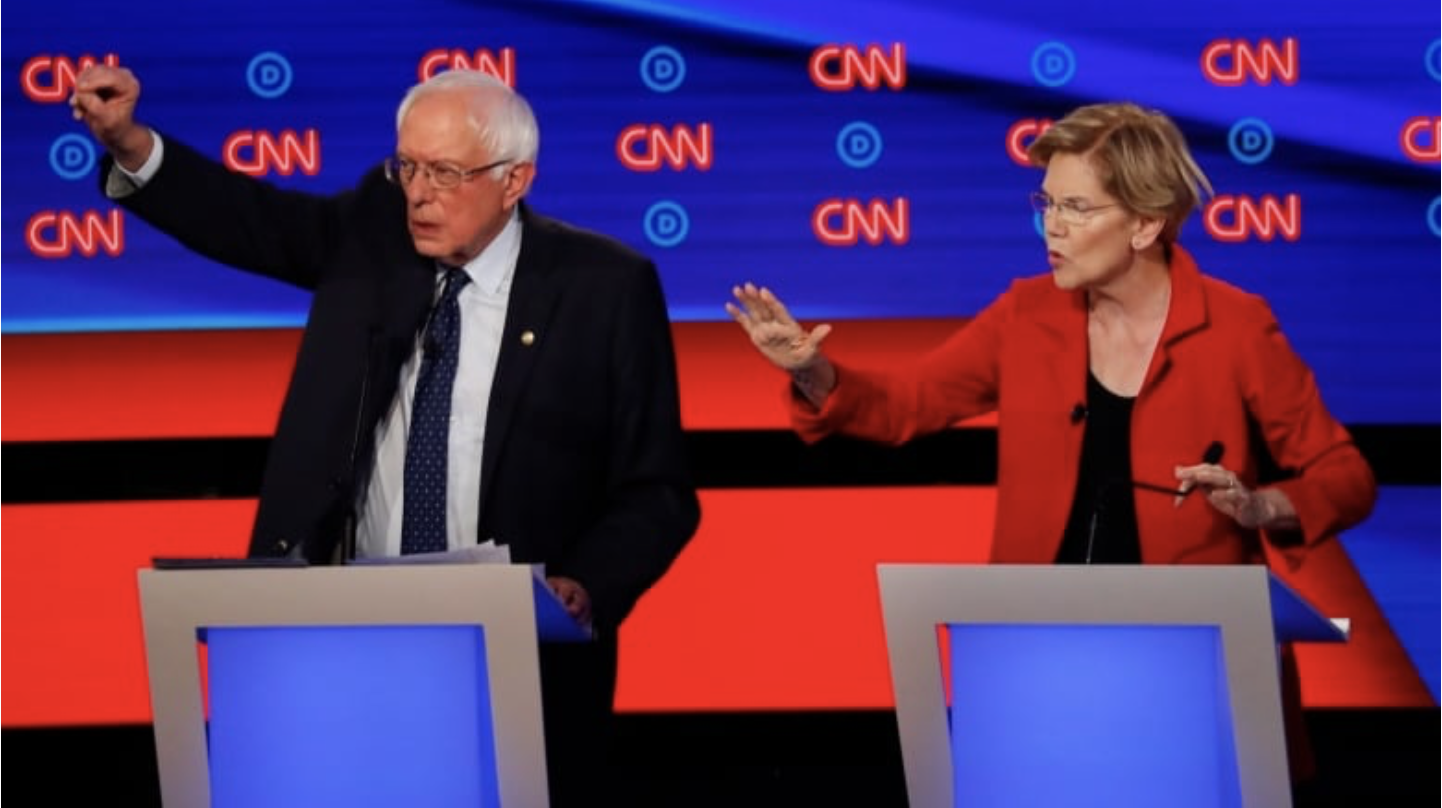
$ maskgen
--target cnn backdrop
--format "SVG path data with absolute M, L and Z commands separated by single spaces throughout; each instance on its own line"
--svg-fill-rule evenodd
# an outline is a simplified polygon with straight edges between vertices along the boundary
M 31 451 L 63 485 L 62 447 L 86 465 L 117 444 L 137 451 L 176 440 L 261 442 L 271 433 L 307 304 L 305 293 L 201 260 L 112 205 L 96 191 L 99 150 L 65 107 L 77 69 L 95 61 L 127 66 L 142 80 L 141 120 L 241 171 L 287 187 L 325 193 L 342 190 L 393 150 L 395 104 L 409 86 L 447 68 L 489 70 L 529 97 L 541 124 L 539 175 L 530 201 L 539 210 L 619 237 L 657 260 L 677 332 L 685 424 L 694 437 L 777 446 L 780 379 L 753 356 L 720 307 L 736 282 L 752 279 L 778 290 L 801 318 L 836 323 L 835 350 L 876 363 L 925 348 L 966 321 L 1018 276 L 1047 271 L 1039 221 L 1026 202 L 1042 175 L 1024 162 L 1025 145 L 1075 105 L 1122 99 L 1165 110 L 1181 125 L 1218 192 L 1181 236 L 1206 271 L 1267 297 L 1336 415 L 1350 426 L 1435 438 L 1439 409 L 1439 9 L 1421 0 L 1324 8 L 1298 0 L 1174 5 L 1161 21 L 1152 2 L 1037 2 L 970 12 L 954 2 L 494 2 L 169 4 L 63 0 L 7 6 L 3 37 L 3 314 L 6 446 Z M 625 628 L 620 708 L 633 710 L 812 709 L 890 706 L 873 567 L 877 561 L 982 561 L 994 497 L 984 470 L 957 484 L 862 474 L 786 479 L 760 458 L 718 452 L 726 472 L 699 468 L 706 518 L 696 540 Z M 148 720 L 133 573 L 153 555 L 243 553 L 253 498 L 99 483 L 78 494 L 5 494 L 4 579 L 6 726 Z M 1304 692 L 1311 706 L 1435 705 L 1437 689 L 1437 477 L 1379 468 L 1385 485 L 1377 513 L 1296 584 L 1317 601 L 1368 628 L 1351 647 L 1304 650 Z

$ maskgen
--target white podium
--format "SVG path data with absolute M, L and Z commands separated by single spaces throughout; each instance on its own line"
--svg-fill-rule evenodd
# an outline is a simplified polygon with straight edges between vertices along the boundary
M 1280 690 L 1278 643 L 1286 641 L 1344 641 L 1347 634 L 1260 566 L 881 565 L 878 572 L 909 803 L 914 808 L 965 806 L 1168 806 L 1172 808 L 1277 808 L 1291 804 Z
M 537 639 L 580 640 L 587 638 L 528 566 L 494 564 L 141 570 L 139 581 L 162 797 L 167 808 L 316 805 L 543 806 L 548 802 Z M 202 661 L 208 689 L 202 689 Z

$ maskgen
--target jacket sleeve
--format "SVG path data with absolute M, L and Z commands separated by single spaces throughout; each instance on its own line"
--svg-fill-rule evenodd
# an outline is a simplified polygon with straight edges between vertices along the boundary
M 608 353 L 612 371 L 606 406 L 610 419 L 606 456 L 605 510 L 553 569 L 558 574 L 574 576 L 591 596 L 594 625 L 612 632 L 629 613 L 639 598 L 664 574 L 695 532 L 700 518 L 699 503 L 689 470 L 681 421 L 674 345 L 662 289 L 654 266 L 648 262 L 641 269 L 621 274 L 615 332 Z
M 1240 346 L 1245 377 L 1242 381 L 1247 407 L 1276 463 L 1288 477 L 1275 485 L 1291 502 L 1299 519 L 1301 545 L 1312 545 L 1359 523 L 1370 514 L 1378 494 L 1372 470 L 1345 428 L 1333 418 L 1323 402 L 1313 372 L 1293 350 L 1268 306 L 1258 298 L 1255 322 L 1261 325 L 1250 345 Z M 1269 543 L 1281 546 L 1297 545 L 1297 537 L 1268 536 Z
M 897 446 L 918 436 L 938 432 L 964 419 L 993 410 L 997 405 L 1000 359 L 1004 339 L 1017 313 L 1019 293 L 1015 285 L 939 346 L 913 360 L 891 370 L 857 368 L 841 362 L 836 363 L 837 385 L 818 411 L 788 383 L 785 397 L 794 430 L 809 443 L 834 433 Z
M 329 197 L 282 189 L 267 182 L 232 171 L 175 139 L 166 138 L 164 158 L 156 174 L 141 189 L 116 199 L 117 203 L 196 253 L 227 265 L 285 282 L 312 291 L 320 282 L 318 274 L 339 239 L 346 210 L 355 196 L 351 192 Z M 114 163 L 107 155 L 100 172 L 102 191 Z

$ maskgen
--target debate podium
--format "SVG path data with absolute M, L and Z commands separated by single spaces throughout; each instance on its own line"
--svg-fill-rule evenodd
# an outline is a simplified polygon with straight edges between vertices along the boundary
M 932 565 L 880 564 L 878 577 L 910 808 L 1026 806 L 1168 806 L 1172 808 L 1275 808 L 1292 805 L 1282 713 L 1278 643 L 1290 641 L 1345 641 L 1346 630 L 1321 615 L 1263 566 L 1198 566 Z
M 538 655 L 538 640 L 583 641 L 590 635 L 569 617 L 530 566 L 502 564 L 416 564 L 406 565 L 140 570 L 139 584 L 162 798 L 166 808 L 345 805 L 544 806 L 548 801 Z

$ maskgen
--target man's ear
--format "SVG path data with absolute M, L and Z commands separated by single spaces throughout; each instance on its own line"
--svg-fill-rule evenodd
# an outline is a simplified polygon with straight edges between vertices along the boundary
M 512 209 L 527 193 L 534 179 L 536 171 L 535 163 L 530 162 L 518 162 L 509 166 L 503 180 L 503 205 L 508 210 Z

